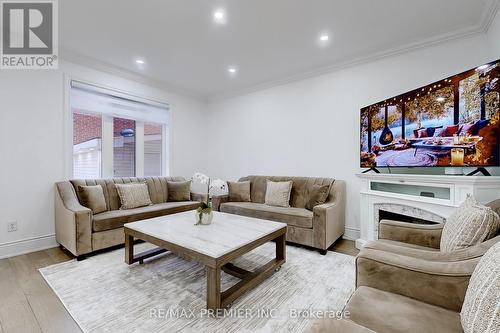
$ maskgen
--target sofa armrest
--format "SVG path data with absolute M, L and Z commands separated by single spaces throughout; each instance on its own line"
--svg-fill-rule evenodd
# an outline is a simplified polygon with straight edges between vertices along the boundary
M 208 194 L 206 193 L 197 193 L 191 192 L 191 200 L 193 201 L 204 202 L 208 202 Z
M 212 209 L 216 211 L 220 211 L 220 206 L 221 204 L 229 201 L 229 195 L 223 195 L 221 196 L 212 196 L 211 200 L 212 204 Z
M 344 211 L 344 207 L 342 199 L 329 202 L 313 207 L 313 227 L 314 237 L 313 241 L 314 247 L 325 251 L 334 242 L 345 233 Z
M 440 248 L 440 242 L 442 230 L 444 225 L 442 224 L 419 224 L 388 220 L 382 220 L 379 224 L 379 239 L 384 239 L 396 241 L 433 248 L 438 249 Z
M 89 208 L 82 206 L 79 202 L 72 184 L 69 182 L 60 182 L 56 184 L 55 198 L 56 236 L 56 241 L 70 251 L 73 255 L 78 256 L 92 252 L 92 212 Z
M 467 287 L 472 273 L 480 258 L 475 258 L 467 260 L 452 262 L 435 261 L 406 256 L 388 252 L 363 248 L 356 258 L 356 287 L 366 286 L 413 298 L 429 304 L 435 305 L 459 312 L 463 303 Z

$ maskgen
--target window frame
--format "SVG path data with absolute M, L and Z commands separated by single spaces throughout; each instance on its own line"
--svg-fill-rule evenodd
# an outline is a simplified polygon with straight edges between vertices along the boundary
M 154 97 L 142 96 L 133 92 L 117 89 L 98 82 L 94 82 L 90 80 L 79 78 L 72 75 L 64 74 L 64 127 L 63 134 L 64 138 L 63 142 L 64 150 L 64 173 L 66 179 L 73 179 L 73 111 L 71 107 L 71 85 L 73 81 L 94 86 L 111 92 L 115 92 L 119 95 L 126 95 L 138 101 L 151 101 L 152 103 L 163 104 L 167 106 L 168 118 L 168 124 L 160 124 L 162 128 L 161 175 L 158 176 L 169 176 L 172 169 L 172 160 L 171 156 L 172 148 L 172 139 L 170 134 L 172 126 L 172 108 L 170 104 L 160 98 Z M 101 162 L 101 173 L 100 178 L 114 178 L 113 159 L 113 116 L 93 112 L 93 114 L 100 114 L 102 123 Z M 144 125 L 145 121 L 139 120 L 135 120 L 136 124 L 135 165 L 135 177 L 144 177 Z

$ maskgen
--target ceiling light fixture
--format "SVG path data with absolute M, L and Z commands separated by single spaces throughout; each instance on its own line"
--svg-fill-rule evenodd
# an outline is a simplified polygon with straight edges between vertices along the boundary
M 136 63 L 141 65 L 145 63 L 145 61 L 141 59 L 136 59 L 135 61 Z
M 327 35 L 321 35 L 320 37 L 320 41 L 321 41 L 325 42 L 329 40 L 329 36 Z
M 227 69 L 230 74 L 236 74 L 237 70 L 235 67 L 230 67 Z
M 221 24 L 225 24 L 226 22 L 226 15 L 224 10 L 222 9 L 217 9 L 213 14 L 213 18 L 215 23 Z

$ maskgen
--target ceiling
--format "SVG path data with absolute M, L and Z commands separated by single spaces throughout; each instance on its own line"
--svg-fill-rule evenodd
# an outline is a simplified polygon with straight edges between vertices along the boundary
M 98 61 L 169 85 L 204 98 L 214 98 L 326 70 L 369 58 L 442 39 L 483 31 L 498 7 L 497 0 L 254 0 L 230 0 L 222 1 L 200 0 L 65 0 L 59 2 L 59 17 L 60 45 L 62 56 Z M 220 7 L 226 11 L 227 23 L 222 25 L 214 23 L 213 12 Z M 320 45 L 319 36 L 325 33 L 329 35 L 329 45 Z M 236 76 L 227 72 L 228 66 L 236 66 Z M 145 65 L 135 64 L 137 58 L 144 59 Z

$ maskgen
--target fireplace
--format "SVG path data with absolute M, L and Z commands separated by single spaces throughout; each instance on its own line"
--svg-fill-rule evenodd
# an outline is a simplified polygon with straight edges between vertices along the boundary
M 385 219 L 386 220 L 392 220 L 411 223 L 420 224 L 438 224 L 438 222 L 430 221 L 419 218 L 418 217 L 410 216 L 389 211 L 383 210 L 379 210 L 379 222 Z
M 500 177 L 479 177 L 405 174 L 382 174 L 366 173 L 356 175 L 361 179 L 360 190 L 360 227 L 359 236 L 356 240 L 356 245 L 359 249 L 368 241 L 378 239 L 379 222 L 383 219 L 389 219 L 414 223 L 445 223 L 447 219 L 466 198 L 471 193 L 479 202 L 485 203 L 500 197 Z M 422 192 L 429 192 L 434 196 L 422 196 Z
M 379 224 L 381 220 L 386 219 L 419 224 L 437 224 L 446 222 L 446 218 L 436 213 L 417 206 L 415 206 L 399 203 L 391 202 L 373 203 L 373 230 L 373 239 L 378 239 L 378 234 Z

